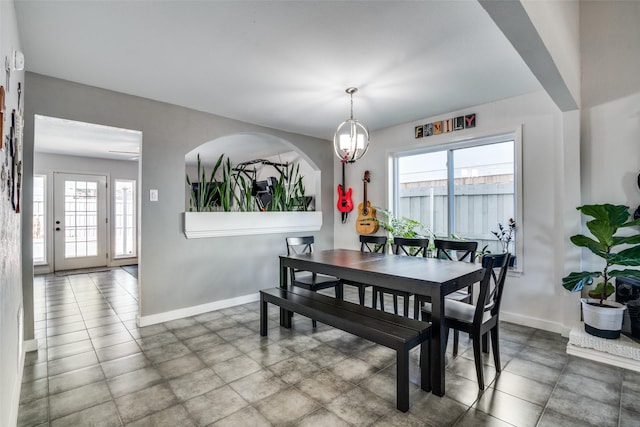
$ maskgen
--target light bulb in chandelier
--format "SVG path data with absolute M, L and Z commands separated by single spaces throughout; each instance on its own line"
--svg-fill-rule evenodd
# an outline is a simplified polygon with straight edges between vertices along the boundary
M 351 106 L 351 111 L 350 118 L 340 124 L 337 129 L 334 136 L 334 149 L 337 156 L 344 162 L 354 162 L 364 156 L 368 150 L 370 141 L 369 136 L 369 132 L 366 126 L 353 117 L 353 94 L 359 89 L 352 87 L 346 89 L 346 93 L 350 94 Z

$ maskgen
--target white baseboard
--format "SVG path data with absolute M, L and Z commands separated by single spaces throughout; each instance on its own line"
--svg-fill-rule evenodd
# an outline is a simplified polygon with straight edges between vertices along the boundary
M 258 301 L 259 299 L 259 292 L 247 295 L 190 307 L 144 316 L 139 316 L 138 321 L 138 325 L 142 327 L 174 320 L 188 317 L 212 311 L 226 308 L 248 303 Z
M 24 365 L 25 359 L 24 346 L 23 351 L 20 356 L 18 363 L 18 373 L 16 377 L 14 386 L 11 389 L 12 393 L 10 395 L 11 397 L 9 418 L 8 419 L 9 425 L 17 425 L 18 416 L 20 399 L 21 392 L 22 380 L 24 372 Z M 26 346 L 27 341 L 25 341 L 24 344 Z M 0 418 L 0 423 L 2 422 L 2 418 Z
M 504 321 L 551 332 L 558 333 L 564 336 L 567 336 L 571 328 L 555 322 L 548 321 L 519 314 L 501 311 L 500 315 L 500 319 Z

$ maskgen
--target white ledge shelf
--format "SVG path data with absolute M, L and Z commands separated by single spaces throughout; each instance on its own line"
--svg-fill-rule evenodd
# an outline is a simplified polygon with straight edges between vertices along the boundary
M 322 225 L 322 212 L 297 212 L 184 212 L 184 234 L 188 239 L 231 236 L 311 231 L 319 231 Z
M 573 355 L 627 369 L 640 372 L 640 343 L 639 343 L 624 335 L 617 339 L 607 339 L 596 337 L 585 332 L 583 327 L 576 327 L 570 330 L 569 339 L 567 346 L 567 354 Z

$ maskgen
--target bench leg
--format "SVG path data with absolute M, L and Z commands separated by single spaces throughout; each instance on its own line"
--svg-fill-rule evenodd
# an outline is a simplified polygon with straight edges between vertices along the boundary
M 267 336 L 268 315 L 267 308 L 267 304 L 268 304 L 265 300 L 263 295 L 261 293 L 260 304 L 260 335 L 263 336 Z
M 407 412 L 409 408 L 409 350 L 405 348 L 397 351 L 397 409 L 403 412 Z
M 430 345 L 431 343 L 430 338 L 421 344 L 420 353 L 421 384 L 421 389 L 428 392 L 431 391 L 431 377 L 430 373 L 431 357 L 431 350 Z
M 293 315 L 293 312 L 280 308 L 280 325 L 285 328 L 290 329 L 291 327 L 291 319 Z

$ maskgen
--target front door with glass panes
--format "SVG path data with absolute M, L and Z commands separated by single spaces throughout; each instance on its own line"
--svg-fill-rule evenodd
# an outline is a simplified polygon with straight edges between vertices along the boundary
M 106 176 L 63 173 L 54 173 L 54 215 L 53 228 L 55 261 L 54 266 L 55 271 L 83 268 L 107 266 L 107 241 Z

